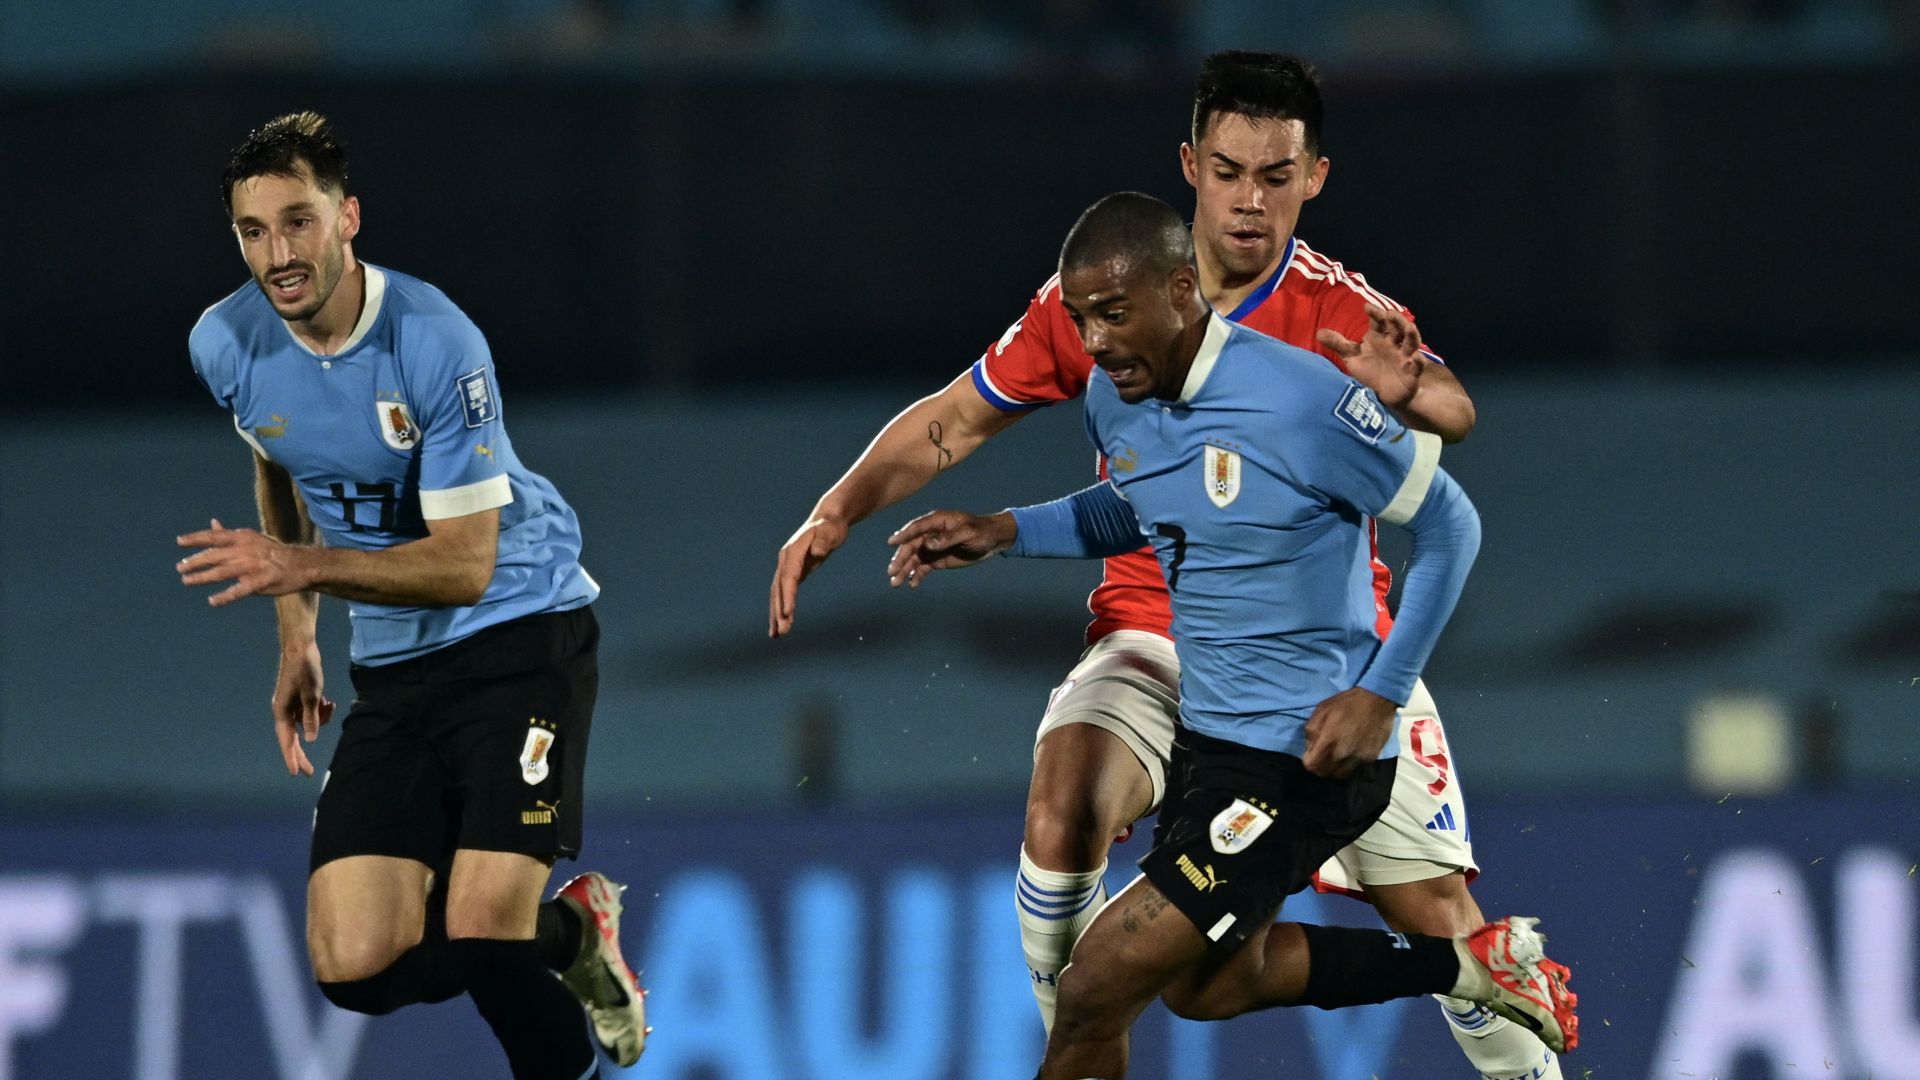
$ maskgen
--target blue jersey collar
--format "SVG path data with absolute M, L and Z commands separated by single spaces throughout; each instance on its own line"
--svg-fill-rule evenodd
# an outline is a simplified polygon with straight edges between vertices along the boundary
M 1264 302 L 1274 291 L 1290 265 L 1294 255 L 1296 244 L 1295 237 L 1289 236 L 1283 257 L 1274 272 L 1240 303 L 1226 318 L 1236 323 L 1241 321 Z

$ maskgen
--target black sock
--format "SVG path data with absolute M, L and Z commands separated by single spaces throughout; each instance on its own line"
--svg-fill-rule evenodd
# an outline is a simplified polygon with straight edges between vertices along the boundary
M 535 939 L 546 967 L 555 971 L 563 971 L 571 967 L 581 948 L 583 928 L 581 920 L 571 906 L 556 899 L 539 905 Z
M 1300 924 L 1306 937 L 1310 963 L 1305 994 L 1301 1002 L 1327 1010 L 1426 994 L 1445 994 L 1453 988 L 1459 976 L 1459 962 L 1451 939 L 1384 931 Z
M 451 942 L 451 950 L 465 962 L 467 991 L 505 1051 L 514 1080 L 579 1080 L 593 1071 L 596 1059 L 581 1006 L 542 963 L 539 947 L 534 940 L 461 939 Z

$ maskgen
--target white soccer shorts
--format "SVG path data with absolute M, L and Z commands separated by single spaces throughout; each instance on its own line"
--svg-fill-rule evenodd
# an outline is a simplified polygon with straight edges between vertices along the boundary
M 1437 709 L 1423 682 L 1416 682 L 1412 697 L 1400 711 L 1397 726 L 1400 755 L 1390 807 L 1366 833 L 1325 863 L 1315 877 L 1315 889 L 1361 896 L 1360 884 L 1402 884 L 1464 870 L 1470 879 L 1479 872 L 1473 857 L 1463 792 Z M 1121 630 L 1094 642 L 1052 694 L 1036 735 L 1036 745 L 1050 731 L 1069 723 L 1091 723 L 1120 737 L 1148 771 L 1153 789 L 1152 814 L 1163 798 L 1178 709 L 1178 662 L 1172 641 L 1147 631 Z

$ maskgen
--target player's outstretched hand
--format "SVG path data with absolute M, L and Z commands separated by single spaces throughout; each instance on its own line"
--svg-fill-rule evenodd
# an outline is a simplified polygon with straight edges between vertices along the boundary
M 1361 766 L 1376 759 L 1394 731 L 1394 720 L 1398 707 L 1394 702 L 1358 687 L 1331 696 L 1319 704 L 1305 726 L 1306 750 L 1303 761 L 1308 771 L 1316 775 L 1336 779 L 1346 778 Z
M 213 518 L 209 528 L 176 537 L 177 546 L 203 548 L 175 564 L 183 584 L 190 586 L 230 581 L 234 584 L 208 597 L 209 604 L 218 607 L 250 595 L 279 596 L 303 590 L 307 584 L 298 549 L 249 528 L 229 529 Z
M 888 542 L 896 547 L 888 568 L 889 583 L 896 588 L 903 583 L 915 589 L 933 570 L 964 567 L 1007 548 L 1015 539 L 1017 528 L 1010 513 L 1004 512 L 983 516 L 948 510 L 939 510 L 920 516 L 890 536 Z
M 290 775 L 312 775 L 314 770 L 301 745 L 302 739 L 309 743 L 317 739 L 320 727 L 331 720 L 335 706 L 323 693 L 324 677 L 318 644 L 308 640 L 304 645 L 283 647 L 272 702 L 276 737 Z
M 1317 341 L 1341 358 L 1348 375 L 1372 390 L 1388 408 L 1399 410 L 1408 405 L 1415 396 L 1425 364 L 1421 351 L 1421 339 L 1418 329 L 1403 313 L 1368 304 L 1369 329 L 1361 342 L 1354 342 L 1328 327 L 1317 330 Z
M 803 524 L 782 546 L 778 555 L 776 570 L 770 589 L 769 616 L 769 637 L 780 637 L 791 631 L 799 584 L 844 543 L 848 533 L 847 523 L 827 517 L 814 517 Z

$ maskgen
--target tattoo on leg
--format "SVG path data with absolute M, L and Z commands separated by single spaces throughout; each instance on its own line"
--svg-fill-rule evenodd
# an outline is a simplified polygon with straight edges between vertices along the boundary
M 953 464 L 953 453 L 943 445 L 943 427 L 939 421 L 931 421 L 928 428 L 929 438 L 939 454 L 936 464 L 936 471 L 941 471 Z
M 1122 927 L 1127 933 L 1138 933 L 1145 923 L 1155 921 L 1170 905 L 1170 901 L 1162 894 L 1156 891 L 1144 893 L 1138 904 L 1128 910 L 1122 920 Z

